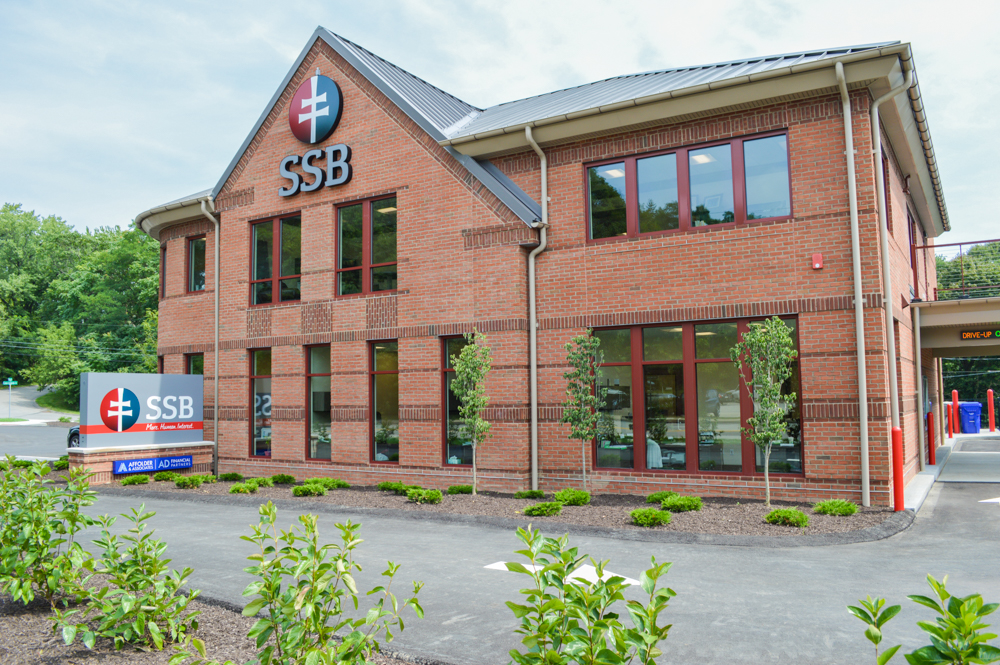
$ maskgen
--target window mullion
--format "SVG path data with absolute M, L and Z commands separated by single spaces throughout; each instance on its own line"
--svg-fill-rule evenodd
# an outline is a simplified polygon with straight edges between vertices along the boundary
M 361 259 L 362 281 L 362 293 L 367 294 L 371 293 L 372 282 L 371 277 L 372 228 L 372 220 L 371 216 L 372 206 L 372 202 L 368 202 L 362 205 L 362 255 Z
M 689 172 L 688 153 L 687 149 L 678 149 L 676 153 L 676 160 L 678 191 L 678 216 L 679 220 L 678 225 L 680 231 L 685 231 L 691 229 L 691 206 Z
M 642 329 L 638 327 L 633 327 L 630 332 L 631 338 L 632 396 L 633 408 L 633 470 L 638 471 L 646 471 L 646 401 L 645 396 Z
M 734 215 L 736 224 L 745 224 L 747 220 L 746 203 L 746 178 L 744 160 L 743 142 L 741 138 L 732 141 L 731 146 L 731 152 L 733 179 Z
M 698 449 L 698 410 L 695 361 L 696 349 L 693 323 L 687 323 L 682 326 L 683 331 L 682 335 L 683 355 L 685 427 L 686 447 L 686 470 L 692 473 L 699 472 Z
M 639 231 L 639 212 L 636 158 L 630 157 L 625 160 L 626 184 L 626 213 L 627 237 L 634 237 L 638 235 Z

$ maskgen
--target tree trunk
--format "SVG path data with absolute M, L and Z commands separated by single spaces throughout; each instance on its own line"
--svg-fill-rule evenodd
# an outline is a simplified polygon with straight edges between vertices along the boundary
M 771 451 L 771 445 L 767 445 L 764 450 L 765 454 L 764 461 L 765 493 L 765 507 L 769 512 L 771 508 L 770 497 L 769 472 L 769 459 Z
M 587 454 L 587 442 L 581 440 L 582 448 L 582 468 L 583 490 L 586 491 L 587 489 L 587 460 L 586 462 Z
M 475 495 L 477 494 L 477 461 L 476 456 L 477 448 L 476 439 L 473 435 L 472 444 L 472 467 L 473 473 L 472 494 Z

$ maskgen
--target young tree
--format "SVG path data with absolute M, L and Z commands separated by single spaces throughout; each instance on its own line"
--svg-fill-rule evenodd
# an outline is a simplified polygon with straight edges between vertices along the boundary
M 485 390 L 486 378 L 492 367 L 491 352 L 486 336 L 474 329 L 473 333 L 465 335 L 467 344 L 457 356 L 452 356 L 451 361 L 455 371 L 451 389 L 459 401 L 458 410 L 464 422 L 464 428 L 472 442 L 473 494 L 477 494 L 477 445 L 486 439 L 492 426 L 482 416 L 489 403 L 489 398 Z
M 773 317 L 762 323 L 751 323 L 742 340 L 730 350 L 731 358 L 740 374 L 743 385 L 753 397 L 754 413 L 748 420 L 748 427 L 742 428 L 743 432 L 764 454 L 765 493 L 766 507 L 770 510 L 769 458 L 773 444 L 786 435 L 785 415 L 796 398 L 795 392 L 782 395 L 782 385 L 791 375 L 791 363 L 797 356 L 788 326 L 779 318 Z
M 572 369 L 562 375 L 568 381 L 566 391 L 567 398 L 563 405 L 563 414 L 560 422 L 571 425 L 570 438 L 581 440 L 583 490 L 587 489 L 587 459 L 590 443 L 598 434 L 600 427 L 601 411 L 606 405 L 607 388 L 600 386 L 601 371 L 600 366 L 603 361 L 603 352 L 599 350 L 600 340 L 589 329 L 586 334 L 577 336 L 565 345 L 567 360 Z

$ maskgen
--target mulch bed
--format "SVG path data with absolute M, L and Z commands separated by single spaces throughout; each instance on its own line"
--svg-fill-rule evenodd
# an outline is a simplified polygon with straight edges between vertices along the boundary
M 166 665 L 175 652 L 169 645 L 162 651 L 144 651 L 128 646 L 119 651 L 115 651 L 111 640 L 100 638 L 91 652 L 78 640 L 72 646 L 65 645 L 60 634 L 53 633 L 50 608 L 47 602 L 38 599 L 27 607 L 8 596 L 0 594 L 0 663 L 7 665 L 81 665 L 93 663 L 117 665 Z M 229 659 L 238 664 L 249 662 L 257 653 L 254 641 L 245 637 L 256 619 L 217 605 L 195 600 L 188 606 L 193 610 L 200 610 L 198 630 L 192 634 L 205 642 L 208 658 L 224 662 Z M 412 665 L 412 663 L 378 654 L 372 662 L 382 665 Z
M 762 501 L 721 497 L 704 497 L 701 511 L 674 514 L 670 524 L 647 529 L 632 525 L 629 514 L 635 508 L 658 507 L 647 503 L 644 496 L 612 494 L 594 495 L 588 506 L 564 506 L 560 516 L 525 518 L 521 511 L 539 500 L 514 499 L 512 494 L 485 492 L 476 495 L 445 495 L 441 503 L 433 505 L 410 503 L 406 497 L 380 491 L 371 486 L 329 491 L 325 497 L 293 497 L 289 485 L 259 489 L 252 497 L 264 503 L 271 498 L 360 508 L 389 509 L 404 512 L 438 513 L 511 518 L 542 525 L 548 522 L 617 529 L 639 529 L 669 532 L 751 536 L 784 536 L 828 534 L 860 530 L 879 525 L 893 514 L 890 509 L 860 507 L 856 514 L 848 517 L 830 516 L 813 513 L 811 504 L 772 500 L 772 508 L 795 507 L 809 515 L 809 524 L 805 529 L 767 524 L 763 519 L 767 512 Z M 153 491 L 200 496 L 249 496 L 228 494 L 231 482 L 203 484 L 199 489 L 177 489 L 172 482 L 151 482 L 147 485 L 123 486 L 116 482 L 114 486 L 126 491 Z M 544 500 L 551 501 L 551 494 Z

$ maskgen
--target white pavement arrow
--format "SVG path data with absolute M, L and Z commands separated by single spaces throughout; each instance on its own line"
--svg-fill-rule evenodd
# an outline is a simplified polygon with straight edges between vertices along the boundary
M 985 500 L 978 501 L 981 503 L 1000 503 L 1000 497 L 996 497 L 998 498 L 994 498 Z
M 571 573 L 569 577 L 591 583 L 595 583 L 599 580 L 595 566 L 584 564 Z M 624 577 L 624 585 L 640 586 L 640 582 L 636 580 L 605 570 L 604 573 L 604 578 L 608 578 L 618 576 Z M 503 561 L 484 566 L 487 569 L 509 572 L 504 561 Z M 536 571 L 541 567 L 530 564 L 523 564 L 527 570 Z

